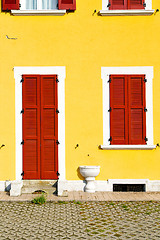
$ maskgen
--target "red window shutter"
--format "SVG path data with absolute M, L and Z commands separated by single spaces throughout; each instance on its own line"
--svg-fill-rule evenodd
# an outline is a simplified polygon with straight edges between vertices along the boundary
M 144 5 L 144 0 L 129 0 L 128 5 L 128 9 L 144 9 L 145 8 Z
M 111 0 L 109 1 L 110 5 L 109 9 L 112 10 L 116 10 L 127 9 L 127 0 Z
M 23 161 L 24 179 L 40 179 L 40 119 L 40 87 L 39 82 L 40 84 L 40 78 L 39 76 L 31 75 L 24 75 L 23 78 L 24 79 L 22 87 L 22 92 L 23 100 L 22 104 L 24 112 L 23 115 L 23 138 L 24 142 L 23 149 Z
M 58 115 L 56 111 L 58 107 L 57 98 L 57 81 L 56 83 L 57 76 L 55 75 L 48 75 L 43 76 L 42 74 L 41 79 L 41 178 L 44 179 L 57 179 L 58 163 L 58 146 L 56 142 L 57 142 L 58 138 Z
M 126 76 L 124 75 L 110 75 L 111 80 L 110 85 L 110 105 L 111 109 L 110 114 L 110 135 L 112 139 L 111 144 L 115 145 L 118 144 L 127 144 L 128 142 L 128 117 L 127 98 L 127 85 Z
M 72 10 L 76 10 L 76 0 L 58 0 L 58 8 L 61 9 Z
M 2 0 L 2 10 L 18 10 L 19 8 L 19 0 Z
M 147 144 L 145 143 L 146 129 L 146 114 L 144 108 L 145 110 L 145 83 L 144 81 L 145 75 L 135 75 L 131 76 L 128 76 L 128 94 L 129 98 L 128 103 L 129 107 L 129 144 Z

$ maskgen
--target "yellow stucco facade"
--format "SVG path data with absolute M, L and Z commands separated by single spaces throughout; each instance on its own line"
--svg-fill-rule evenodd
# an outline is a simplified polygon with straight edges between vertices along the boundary
M 102 0 L 82 1 L 76 0 L 77 7 L 75 12 L 71 12 L 62 16 L 14 16 L 9 13 L 3 12 L 0 13 L 0 55 L 1 59 L 0 70 L 0 145 L 4 144 L 6 146 L 0 149 L 0 181 L 11 180 L 16 180 L 15 165 L 15 90 L 14 66 L 66 66 L 65 93 L 65 168 L 67 180 L 78 180 L 82 179 L 78 171 L 79 165 L 100 165 L 101 170 L 96 180 L 118 179 L 139 179 L 160 180 L 160 148 L 149 150 L 103 150 L 98 148 L 99 144 L 103 144 L 103 96 L 102 98 L 103 86 L 101 76 L 101 67 L 110 67 L 153 66 L 153 145 L 160 142 L 160 69 L 160 13 L 158 12 L 150 16 L 100 16 L 97 12 L 102 9 Z M 158 0 L 153 0 L 152 5 L 152 9 L 156 9 L 160 6 Z M 6 35 L 10 38 L 17 38 L 15 39 L 8 39 Z

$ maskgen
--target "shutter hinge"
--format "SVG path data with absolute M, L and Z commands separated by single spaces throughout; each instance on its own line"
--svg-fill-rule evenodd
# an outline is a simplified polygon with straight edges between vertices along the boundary
M 147 79 L 145 77 L 144 80 L 145 84 L 147 81 Z
M 112 137 L 111 137 L 107 140 L 111 142 L 112 141 Z
M 107 6 L 108 7 L 112 6 L 111 5 L 110 1 Z
M 24 113 L 24 109 L 22 109 L 20 113 L 23 114 Z
M 24 139 L 21 143 L 21 145 L 24 145 Z
M 108 111 L 109 112 L 113 111 L 112 110 L 111 106 Z
M 57 84 L 59 81 L 57 77 L 56 80 Z
M 111 78 L 109 78 L 108 83 L 111 83 Z
M 144 141 L 145 139 L 146 143 L 148 140 L 149 139 L 145 137 Z
M 56 172 L 57 176 L 60 176 L 60 173 L 58 171 Z
M 144 112 L 147 112 L 148 111 L 147 108 L 144 108 Z
M 57 140 L 56 143 L 57 145 L 61 143 Z
M 20 82 L 20 83 L 24 82 L 24 81 L 23 77 Z
M 56 111 L 57 115 L 59 112 L 59 110 L 57 108 Z
M 144 1 L 143 6 L 144 7 L 146 7 L 146 3 Z
M 19 8 L 21 8 L 21 4 L 19 2 Z

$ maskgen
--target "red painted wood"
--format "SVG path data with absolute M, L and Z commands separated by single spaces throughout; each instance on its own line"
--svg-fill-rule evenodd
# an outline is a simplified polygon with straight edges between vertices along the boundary
M 127 103 L 127 85 L 126 76 L 124 75 L 111 75 L 110 78 L 111 78 L 110 89 L 110 105 L 111 109 L 110 116 L 110 135 L 112 138 L 111 144 L 115 145 L 118 144 L 127 144 L 128 142 L 128 127 L 127 122 L 128 124 Z
M 57 94 L 57 84 L 56 80 L 57 76 L 56 75 L 52 76 L 41 76 L 41 179 L 57 179 L 58 163 L 58 144 L 57 146 L 56 142 L 58 139 L 58 115 L 56 112 L 57 107 L 58 109 Z
M 143 7 L 144 0 L 110 0 L 110 4 L 111 4 L 109 8 L 111 10 L 123 10 L 127 9 L 125 10 L 130 9 L 145 9 L 144 5 Z
M 58 0 L 58 9 L 75 10 L 76 10 L 76 0 Z
M 24 142 L 23 149 L 23 163 L 24 179 L 40 179 L 40 120 L 39 122 L 40 116 L 40 87 L 39 83 L 40 81 L 40 77 L 35 75 L 28 75 L 30 76 L 24 75 L 26 76 L 23 76 L 24 81 L 22 84 L 22 106 L 24 110 L 23 117 L 23 138 Z
M 19 0 L 2 0 L 2 10 L 18 10 L 19 8 Z
M 111 10 L 122 10 L 127 9 L 127 0 L 110 0 L 110 4 L 111 4 L 109 8 Z
M 58 147 L 55 140 L 58 140 L 58 114 L 56 114 L 56 110 L 58 106 L 56 75 L 24 75 L 23 77 L 24 81 L 22 87 L 23 107 L 24 111 L 23 118 L 23 137 L 24 141 L 23 150 L 23 161 L 24 179 L 57 179 L 58 163 Z
M 145 75 L 110 75 L 111 80 L 110 87 L 110 105 L 111 109 L 110 116 L 110 135 L 112 138 L 111 144 L 115 145 L 128 144 L 146 144 L 145 140 L 146 132 L 146 114 L 144 110 L 146 101 L 145 96 L 145 85 L 144 81 Z
M 145 140 L 146 132 L 146 114 L 144 110 L 145 106 L 145 85 L 144 81 L 145 75 L 135 75 L 131 76 L 128 76 L 128 95 L 129 115 L 129 144 L 146 144 Z
M 144 0 L 129 0 L 128 3 L 128 9 L 145 9 L 144 5 L 143 7 Z

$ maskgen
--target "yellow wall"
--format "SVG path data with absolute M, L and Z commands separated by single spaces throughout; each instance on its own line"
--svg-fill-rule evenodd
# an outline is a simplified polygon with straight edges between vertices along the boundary
M 101 165 L 101 171 L 97 179 L 99 180 L 127 178 L 138 178 L 160 179 L 160 149 L 152 150 L 99 150 L 97 146 L 103 143 L 102 87 L 101 72 L 101 66 L 154 66 L 153 92 L 154 144 L 160 142 L 160 49 L 160 13 L 150 16 L 139 16 L 103 17 L 93 13 L 95 9 L 98 11 L 102 9 L 102 4 L 101 0 L 77 0 L 77 10 L 73 13 L 65 14 L 65 16 L 12 16 L 8 13 L 0 13 L 0 55 L 1 59 L 0 64 L 0 145 L 5 144 L 6 146 L 0 150 L 0 180 L 15 179 L 15 94 L 14 75 L 13 66 L 66 66 L 65 98 L 66 110 L 66 178 L 72 180 L 80 179 L 76 169 L 81 165 Z M 153 1 L 153 9 L 158 8 L 158 0 Z M 6 35 L 17 38 L 17 40 L 10 40 L 6 38 Z M 80 146 L 75 149 L 76 143 Z

